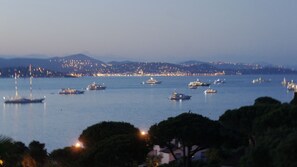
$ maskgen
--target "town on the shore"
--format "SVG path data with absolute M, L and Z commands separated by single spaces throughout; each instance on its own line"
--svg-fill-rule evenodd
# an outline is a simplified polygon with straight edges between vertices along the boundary
M 248 64 L 242 63 L 218 62 L 186 61 L 178 64 L 163 62 L 143 62 L 121 61 L 113 61 L 106 63 L 83 54 L 77 54 L 63 57 L 43 58 L 9 58 L 11 59 L 0 58 L 0 78 L 14 77 L 16 72 L 21 77 L 30 77 L 29 66 L 32 66 L 31 76 L 36 77 L 71 77 L 94 76 L 207 76 L 230 75 L 262 74 L 297 74 L 297 70 L 283 66 L 275 65 Z

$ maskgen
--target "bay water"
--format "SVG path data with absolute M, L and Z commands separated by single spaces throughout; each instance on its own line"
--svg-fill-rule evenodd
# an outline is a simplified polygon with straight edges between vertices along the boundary
M 163 82 L 161 84 L 153 85 L 140 84 L 150 78 L 148 77 L 92 77 L 70 78 L 34 78 L 33 83 L 33 96 L 37 98 L 45 96 L 46 98 L 44 103 L 36 104 L 4 104 L 4 100 L 1 104 L 3 109 L 0 112 L 0 135 L 4 135 L 12 138 L 16 141 L 21 141 L 27 144 L 34 140 L 45 143 L 48 151 L 73 145 L 77 140 L 82 131 L 92 125 L 104 121 L 116 121 L 129 122 L 139 129 L 147 131 L 152 125 L 168 118 L 176 116 L 182 113 L 190 111 L 207 117 L 213 120 L 218 120 L 221 115 L 228 109 L 234 109 L 244 106 L 253 104 L 255 99 L 259 97 L 268 96 L 276 99 L 282 102 L 290 102 L 293 97 L 293 92 L 288 92 L 286 88 L 281 85 L 281 82 L 284 78 L 297 81 L 297 75 L 236 75 L 232 76 L 213 76 L 153 77 Z M 93 82 L 104 83 L 106 90 L 92 91 L 86 91 L 81 95 L 59 95 L 58 93 L 61 88 L 73 88 L 84 90 L 88 84 Z M 197 79 L 202 81 L 211 83 L 218 78 L 225 80 L 225 84 L 213 85 L 209 86 L 219 91 L 215 94 L 204 94 L 204 90 L 209 87 L 200 87 L 196 89 L 188 89 L 188 83 Z M 15 92 L 14 87 L 15 87 L 14 78 L 4 78 L 0 80 L 0 96 L 14 96 Z M 18 78 L 18 91 L 20 95 L 29 96 L 29 78 Z M 172 101 L 168 98 L 174 90 L 192 96 L 190 100 L 184 101 Z M 272 81 L 259 84 L 254 84 L 250 81 L 260 77 L 271 80 Z

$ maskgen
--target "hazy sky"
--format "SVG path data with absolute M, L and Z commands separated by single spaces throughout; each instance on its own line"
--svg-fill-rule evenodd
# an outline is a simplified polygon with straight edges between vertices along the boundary
M 186 60 L 217 61 L 248 62 L 264 62 L 282 64 L 297 64 L 297 53 L 297 0 L 291 0 L 159 0 L 0 0 L 0 55 L 19 57 L 28 55 L 63 56 L 78 53 L 83 53 L 98 58 L 114 60 L 163 61 L 176 62 Z

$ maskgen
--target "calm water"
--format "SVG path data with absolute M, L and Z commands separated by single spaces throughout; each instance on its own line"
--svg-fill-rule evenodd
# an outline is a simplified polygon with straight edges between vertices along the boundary
M 158 85 L 144 85 L 140 83 L 148 79 L 148 77 L 107 77 L 61 78 L 36 78 L 33 82 L 33 91 L 34 97 L 40 97 L 47 96 L 44 104 L 30 104 L 20 105 L 6 104 L 2 103 L 2 110 L 0 114 L 0 134 L 12 137 L 14 140 L 21 141 L 27 144 L 33 140 L 37 140 L 46 144 L 46 148 L 50 151 L 74 144 L 77 139 L 84 129 L 96 123 L 103 121 L 123 121 L 128 122 L 143 130 L 148 130 L 150 126 L 170 117 L 191 110 L 191 112 L 200 114 L 216 120 L 228 109 L 234 109 L 246 105 L 251 105 L 256 98 L 263 96 L 269 96 L 284 102 L 289 102 L 293 97 L 293 93 L 288 91 L 280 84 L 284 77 L 288 80 L 292 79 L 297 80 L 297 75 L 265 75 L 264 78 L 273 80 L 272 82 L 259 84 L 252 84 L 251 81 L 260 76 L 254 75 L 247 76 L 221 76 L 218 78 L 227 80 L 225 84 L 210 86 L 218 90 L 218 94 L 206 95 L 203 92 L 207 87 L 201 87 L 197 89 L 188 89 L 187 85 L 190 81 L 194 81 L 198 78 L 203 81 L 212 82 L 219 77 L 154 77 L 158 80 L 162 80 L 162 84 Z M 58 93 L 61 88 L 71 87 L 79 89 L 83 89 L 90 83 L 94 81 L 105 84 L 108 89 L 101 91 L 87 91 L 82 95 L 59 95 Z M 0 79 L 0 96 L 14 96 L 14 79 Z M 171 101 L 167 99 L 174 90 L 193 96 L 190 101 Z M 29 95 L 29 79 L 18 79 L 19 90 L 19 94 L 24 95 Z

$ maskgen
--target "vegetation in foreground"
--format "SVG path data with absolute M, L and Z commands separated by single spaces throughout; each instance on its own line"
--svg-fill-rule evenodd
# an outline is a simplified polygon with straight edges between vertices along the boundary
M 249 166 L 258 167 L 268 166 L 275 167 L 292 167 L 297 166 L 297 96 L 295 92 L 295 98 L 289 103 L 282 103 L 269 97 L 263 97 L 256 99 L 254 105 L 250 106 L 244 106 L 238 109 L 228 110 L 216 121 L 211 120 L 198 114 L 190 113 L 186 113 L 173 117 L 151 126 L 148 135 L 141 135 L 139 129 L 128 123 L 122 122 L 102 122 L 91 126 L 84 130 L 78 139 L 84 144 L 84 147 L 77 147 L 73 146 L 55 150 L 48 154 L 45 148 L 45 145 L 37 141 L 33 141 L 27 146 L 21 142 L 17 142 L 7 137 L 0 136 L 0 166 L 11 167 L 99 167 L 131 167 L 143 164 L 150 167 L 158 166 L 161 157 L 147 157 L 148 153 L 155 144 L 166 147 L 173 153 L 173 140 L 178 143 L 184 152 L 181 157 L 174 156 L 175 160 L 167 164 L 160 166 L 169 167 L 177 167 L 181 166 L 186 167 L 213 167 L 225 165 L 232 166 L 251 167 Z M 192 157 L 197 151 L 208 148 L 205 160 L 193 160 Z

